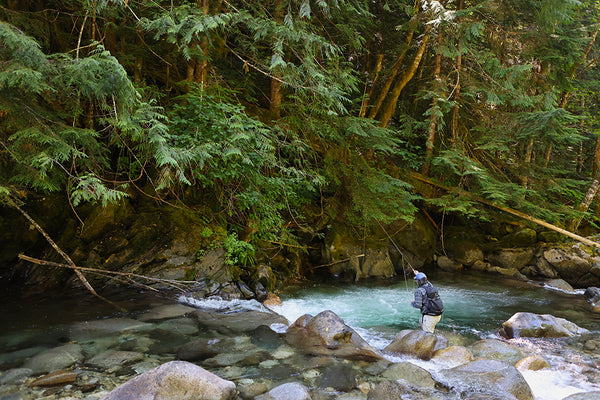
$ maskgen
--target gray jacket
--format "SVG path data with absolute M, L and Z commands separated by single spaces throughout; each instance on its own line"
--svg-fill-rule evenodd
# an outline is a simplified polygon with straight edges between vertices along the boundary
M 413 308 L 417 308 L 423 311 L 424 302 L 427 296 L 427 292 L 425 288 L 425 286 L 429 285 L 433 285 L 429 282 L 428 282 L 423 285 L 419 287 L 415 290 L 414 297 L 414 301 L 412 304 Z

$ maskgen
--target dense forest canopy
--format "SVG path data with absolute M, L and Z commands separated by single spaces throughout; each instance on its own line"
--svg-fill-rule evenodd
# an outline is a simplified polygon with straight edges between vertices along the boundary
M 75 211 L 84 202 L 112 203 L 137 191 L 169 204 L 195 206 L 205 214 L 222 220 L 234 239 L 245 231 L 244 243 L 265 239 L 292 242 L 294 229 L 321 224 L 324 215 L 362 226 L 410 219 L 422 207 L 488 220 L 490 209 L 478 202 L 478 198 L 517 210 L 572 230 L 596 224 L 598 209 L 594 201 L 600 178 L 599 99 L 600 87 L 599 4 L 595 1 L 561 0 L 380 0 L 245 0 L 73 0 L 7 0 L 0 3 L 0 204 L 10 206 L 47 192 L 62 192 Z M 424 177 L 454 191 L 420 184 Z

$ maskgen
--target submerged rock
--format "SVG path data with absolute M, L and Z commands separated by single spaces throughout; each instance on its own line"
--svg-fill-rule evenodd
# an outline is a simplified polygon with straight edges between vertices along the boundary
M 64 385 L 72 383 L 77 379 L 77 373 L 73 371 L 67 370 L 57 370 L 59 371 L 54 371 L 41 377 L 36 379 L 28 385 L 33 386 L 53 386 Z
M 50 349 L 38 354 L 27 361 L 22 367 L 32 369 L 34 374 L 40 373 L 44 373 L 67 368 L 74 364 L 81 362 L 84 358 L 82 351 L 81 346 L 77 344 L 68 344 Z
M 150 323 L 142 322 L 134 319 L 126 318 L 109 318 L 111 319 L 106 319 L 90 321 L 86 321 L 73 324 L 70 329 L 70 339 L 76 341 L 82 342 L 88 340 L 117 335 L 126 332 L 136 332 L 152 330 L 155 327 Z
M 382 376 L 386 379 L 397 381 L 399 381 L 413 387 L 422 388 L 428 388 L 433 389 L 435 386 L 435 382 L 428 371 L 420 367 L 409 362 L 402 362 L 391 365 L 388 369 L 383 372 Z
M 504 393 L 514 396 L 517 400 L 534 400 L 533 395 L 529 386 L 518 370 L 513 366 L 505 362 L 493 360 L 476 360 L 464 365 L 459 366 L 451 369 L 443 370 L 440 373 L 447 382 L 445 383 L 461 392 L 467 392 L 474 390 L 480 392 L 498 395 Z
M 421 396 L 415 396 L 410 389 L 406 387 L 395 381 L 383 381 L 375 386 L 368 394 L 367 400 L 394 400 L 408 398 L 418 400 L 425 399 Z
M 285 317 L 270 311 L 243 310 L 225 313 L 216 311 L 200 310 L 196 310 L 193 314 L 200 325 L 206 328 L 213 329 L 224 334 L 240 333 L 252 331 L 262 325 L 282 324 L 287 325 L 290 324 Z
M 310 394 L 307 388 L 303 385 L 299 383 L 294 382 L 292 383 L 286 383 L 278 386 L 269 391 L 269 392 L 259 396 L 255 397 L 255 400 L 311 400 Z
M 141 315 L 138 319 L 145 322 L 151 321 L 155 321 L 174 318 L 183 316 L 191 313 L 197 310 L 192 307 L 186 306 L 182 304 L 170 304 L 168 305 L 163 305 L 156 307 Z
M 344 323 L 343 319 L 338 316 L 330 310 L 326 310 L 313 317 L 307 314 L 299 318 L 288 329 L 284 337 L 286 342 L 290 345 L 295 347 L 308 354 L 319 355 L 328 355 L 346 358 L 373 360 L 383 359 L 383 356 L 377 350 L 370 345 L 355 331 Z
M 182 361 L 171 361 L 144 373 L 114 389 L 100 400 L 152 400 L 156 399 L 167 400 L 224 400 L 236 398 L 236 387 L 234 383 L 223 379 L 194 364 Z
M 438 339 L 437 335 L 421 330 L 414 330 L 407 334 L 400 332 L 388 346 L 383 350 L 386 352 L 410 355 L 425 360 L 430 360 L 434 353 Z
M 495 339 L 484 339 L 475 342 L 468 346 L 475 358 L 484 358 L 502 361 L 513 364 L 524 358 L 523 353 L 517 348 L 501 340 Z
M 501 334 L 507 338 L 526 337 L 569 337 L 589 332 L 566 319 L 555 317 L 549 314 L 542 315 L 531 313 L 520 312 L 515 314 L 507 321 L 502 324 L 502 329 Z

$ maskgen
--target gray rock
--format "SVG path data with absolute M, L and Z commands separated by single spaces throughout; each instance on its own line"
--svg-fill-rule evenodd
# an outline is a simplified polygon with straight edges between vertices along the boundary
M 0 377 L 0 385 L 5 385 L 15 383 L 20 383 L 33 374 L 33 370 L 26 368 L 17 368 L 3 371 Z
M 0 354 L 0 365 L 4 364 L 8 364 L 12 363 L 21 362 L 28 358 L 32 357 L 44 351 L 48 350 L 48 348 L 41 346 L 32 347 L 23 349 L 8 353 Z
M 157 325 L 157 329 L 160 330 L 176 333 L 183 335 L 193 335 L 199 332 L 199 327 L 198 329 L 197 323 L 194 319 L 186 318 L 177 318 L 175 319 L 170 319 L 162 322 Z
M 553 279 L 548 281 L 544 282 L 544 286 L 553 289 L 561 290 L 570 293 L 575 293 L 575 291 L 571 285 L 567 282 L 562 279 Z
M 596 305 L 596 303 L 600 302 L 600 288 L 596 287 L 587 287 L 584 293 L 584 297 L 590 304 L 595 305 Z
M 342 319 L 330 310 L 326 310 L 313 317 L 307 314 L 299 318 L 288 328 L 284 337 L 286 342 L 290 345 L 295 347 L 308 354 L 317 355 L 329 355 L 344 358 L 372 360 L 382 359 L 383 357 L 378 351 L 370 345 L 356 332 L 344 323 Z
M 591 268 L 591 265 L 589 261 L 577 255 L 562 249 L 551 248 L 543 252 L 543 257 L 555 268 L 559 275 L 561 277 L 571 284 L 577 284 L 583 276 L 587 274 Z
M 202 365 L 209 368 L 230 366 L 240 362 L 247 357 L 247 353 L 219 353 L 214 357 L 204 360 Z
M 180 304 L 171 304 L 169 305 L 163 305 L 156 307 L 141 315 L 138 319 L 141 321 L 155 321 L 174 318 L 180 317 L 192 313 L 198 309 Z
M 436 259 L 438 267 L 444 271 L 454 272 L 455 271 L 459 271 L 463 270 L 463 264 L 457 261 L 455 261 L 446 256 L 440 256 Z
M 467 392 L 473 389 L 478 391 L 482 388 L 490 394 L 498 394 L 507 393 L 519 400 L 533 400 L 533 395 L 529 386 L 518 370 L 513 366 L 504 362 L 493 360 L 477 360 L 467 364 L 445 370 L 440 371 L 440 373 L 450 386 L 454 386 L 458 390 L 462 392 Z
M 475 342 L 468 346 L 467 347 L 472 353 L 475 358 L 484 358 L 494 360 L 498 360 L 513 364 L 524 358 L 523 353 L 517 348 L 503 341 L 496 339 L 484 339 Z
M 81 346 L 77 344 L 68 344 L 62 346 L 50 349 L 38 354 L 27 361 L 22 367 L 32 369 L 34 374 L 44 373 L 67 368 L 74 364 L 81 362 L 84 358 L 82 351 Z
M 414 330 L 407 334 L 400 332 L 389 345 L 385 347 L 384 352 L 397 353 L 409 355 L 425 360 L 429 360 L 433 355 L 438 339 L 437 335 L 420 330 Z
M 93 368 L 104 369 L 110 370 L 115 367 L 124 366 L 143 359 L 144 355 L 140 353 L 127 351 L 108 350 L 95 356 L 91 359 L 87 360 L 85 364 Z
M 318 387 L 325 388 L 331 387 L 337 390 L 347 392 L 355 388 L 357 384 L 356 374 L 350 365 L 346 364 L 335 364 L 326 368 L 323 372 L 318 381 Z
M 289 325 L 289 323 L 285 317 L 265 309 L 267 311 L 246 310 L 244 311 L 224 313 L 210 310 L 198 310 L 193 313 L 199 324 L 204 327 L 209 329 L 213 329 L 225 334 L 250 332 L 262 325 L 282 324 Z
M 425 400 L 424 397 L 418 394 L 415 394 L 408 388 L 395 381 L 384 381 L 374 386 L 376 387 L 369 391 L 367 399 L 370 400 L 395 400 L 402 399 L 421 400 Z
M 242 399 L 247 400 L 251 400 L 260 395 L 268 391 L 268 387 L 264 383 L 260 382 L 254 382 L 242 385 L 238 385 L 239 395 Z
M 400 381 L 413 387 L 422 388 L 428 388 L 433 389 L 435 386 L 435 382 L 428 371 L 420 367 L 409 362 L 400 362 L 393 365 L 383 372 L 382 376 L 387 380 Z
M 192 361 L 204 360 L 216 356 L 219 352 L 219 339 L 200 339 L 195 341 L 185 344 L 178 348 L 177 353 L 177 357 L 179 360 Z
M 194 364 L 182 361 L 172 361 L 144 373 L 116 388 L 101 400 L 153 400 L 157 399 L 166 400 L 226 400 L 236 398 L 236 387 L 234 383 L 223 379 Z
M 303 385 L 299 383 L 286 383 L 278 386 L 274 388 L 267 393 L 256 397 L 255 400 L 311 400 L 310 394 L 307 388 Z
M 509 269 L 514 268 L 519 270 L 526 266 L 532 259 L 534 252 L 534 248 L 519 248 L 515 249 L 502 249 L 495 253 L 491 253 L 487 255 L 488 261 L 495 265 Z
M 580 393 L 573 394 L 562 399 L 563 400 L 596 400 L 600 399 L 600 391 L 596 391 L 592 392 Z
M 463 346 L 455 345 L 435 351 L 433 359 L 444 363 L 450 367 L 454 367 L 465 364 L 469 362 L 473 361 L 473 355 L 471 351 Z
M 507 338 L 526 337 L 569 337 L 589 332 L 588 331 L 565 319 L 555 317 L 549 314 L 539 315 L 539 314 L 519 312 L 515 314 L 507 321 L 502 324 L 502 332 Z
M 110 319 L 106 319 L 90 321 L 80 322 L 72 325 L 70 329 L 70 339 L 76 341 L 83 341 L 110 336 L 114 336 L 126 332 L 136 332 L 147 331 L 155 328 L 152 324 L 139 321 L 134 319 L 124 318 L 112 318 Z

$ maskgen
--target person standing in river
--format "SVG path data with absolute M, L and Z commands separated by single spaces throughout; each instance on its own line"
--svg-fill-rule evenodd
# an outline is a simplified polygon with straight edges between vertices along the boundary
M 411 302 L 412 307 L 420 309 L 422 315 L 419 321 L 421 327 L 425 332 L 434 333 L 435 327 L 440 320 L 444 310 L 442 301 L 436 288 L 428 281 L 427 276 L 423 273 L 415 270 L 415 279 L 419 287 L 415 291 L 414 298 Z

